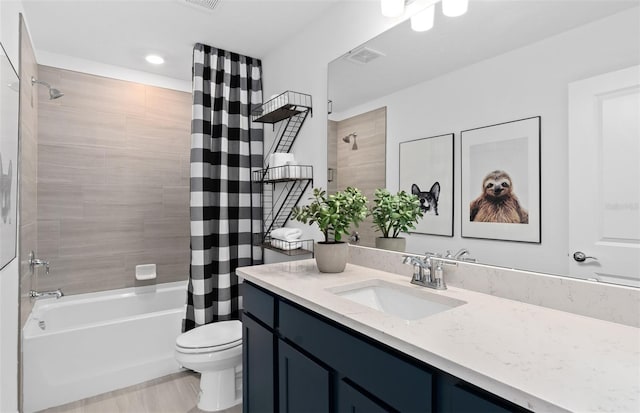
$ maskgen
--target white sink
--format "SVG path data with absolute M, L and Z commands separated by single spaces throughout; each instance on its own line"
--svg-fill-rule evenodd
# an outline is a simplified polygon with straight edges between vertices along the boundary
M 404 286 L 377 279 L 373 279 L 357 283 L 327 289 L 337 295 L 379 311 L 407 320 L 415 320 L 439 313 L 461 305 L 466 304 L 466 302 L 441 295 L 428 292 L 423 288 Z

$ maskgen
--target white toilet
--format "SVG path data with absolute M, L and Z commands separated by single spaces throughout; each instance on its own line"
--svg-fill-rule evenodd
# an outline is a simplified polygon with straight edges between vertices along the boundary
M 215 411 L 227 409 L 240 403 L 242 391 L 241 383 L 242 359 L 242 323 L 236 320 L 211 323 L 198 327 L 180 335 L 176 340 L 176 347 L 175 356 L 178 363 L 184 367 L 201 373 L 198 408 L 205 411 Z

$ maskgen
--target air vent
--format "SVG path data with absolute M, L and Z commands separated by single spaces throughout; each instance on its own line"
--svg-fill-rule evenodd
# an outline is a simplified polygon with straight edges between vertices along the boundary
M 383 53 L 367 47 L 362 47 L 352 51 L 346 55 L 347 60 L 357 63 L 362 64 L 366 64 L 380 57 L 385 56 Z
M 213 10 L 219 2 L 219 0 L 179 0 L 180 2 L 193 7 L 200 9 L 205 9 L 209 11 Z

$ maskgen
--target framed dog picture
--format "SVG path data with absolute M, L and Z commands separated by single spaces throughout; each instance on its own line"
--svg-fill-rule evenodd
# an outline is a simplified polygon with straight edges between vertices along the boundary
M 540 128 L 542 118 L 538 116 L 464 131 L 461 132 L 461 199 L 462 237 L 490 239 L 537 243 L 541 243 Z
M 399 185 L 400 190 L 417 195 L 420 199 L 421 207 L 424 215 L 416 225 L 415 233 L 445 236 L 453 237 L 454 167 L 454 133 L 430 137 L 400 143 L 399 176 L 400 180 Z

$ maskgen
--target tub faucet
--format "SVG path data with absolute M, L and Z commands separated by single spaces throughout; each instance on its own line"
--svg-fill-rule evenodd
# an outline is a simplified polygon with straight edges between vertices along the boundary
M 440 255 L 427 252 L 423 258 L 410 255 L 403 256 L 403 263 L 413 265 L 413 275 L 411 283 L 425 287 L 441 290 L 446 289 L 443 276 L 442 264 L 439 262 L 434 263 Z
M 54 297 L 58 299 L 64 296 L 64 294 L 61 289 L 58 289 L 53 291 L 39 292 L 32 290 L 29 292 L 29 296 L 34 299 L 38 299 L 45 298 Z

